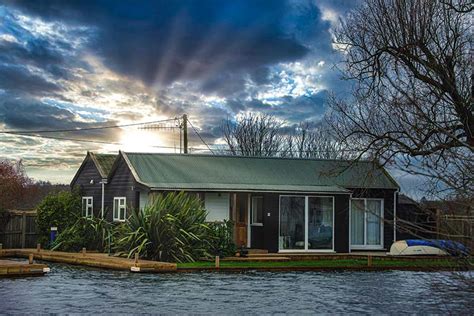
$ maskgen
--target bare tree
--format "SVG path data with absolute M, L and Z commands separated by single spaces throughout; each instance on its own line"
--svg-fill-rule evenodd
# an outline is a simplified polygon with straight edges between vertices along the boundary
M 280 133 L 281 123 L 274 117 L 266 115 L 259 115 L 251 113 L 242 117 L 235 122 L 231 120 L 226 120 L 223 124 L 222 128 L 225 140 L 229 148 L 230 154 L 234 155 L 253 156 L 278 156 L 284 149 L 285 136 Z
M 323 125 L 316 125 L 306 122 L 301 122 L 295 129 L 293 133 L 287 136 L 286 143 L 286 148 L 285 155 L 290 157 L 305 158 L 330 159 L 350 159 L 355 158 L 354 152 L 341 143 L 336 141 L 327 128 Z
M 474 195 L 474 127 L 471 49 L 472 44 L 470 7 L 463 1 L 450 1 L 446 3 L 428 0 L 366 0 L 360 7 L 351 13 L 335 33 L 339 46 L 345 48 L 346 64 L 345 77 L 356 83 L 350 100 L 331 99 L 331 115 L 329 121 L 341 141 L 359 152 L 361 157 L 367 154 L 385 164 L 390 162 L 411 173 L 428 177 L 431 181 L 433 192 L 469 196 Z
M 337 142 L 326 126 L 321 124 L 317 125 L 307 122 L 302 122 L 295 126 L 285 126 L 276 118 L 270 115 L 262 115 L 250 113 L 236 121 L 230 120 L 224 121 L 222 128 L 225 140 L 228 146 L 224 151 L 233 155 L 256 156 L 331 159 L 351 159 L 355 157 L 351 149 L 346 148 L 344 144 Z

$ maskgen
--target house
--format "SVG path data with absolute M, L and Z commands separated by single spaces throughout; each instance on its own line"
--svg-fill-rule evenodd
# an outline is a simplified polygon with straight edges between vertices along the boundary
M 88 151 L 86 156 L 71 182 L 71 187 L 76 187 L 80 190 L 82 198 L 82 212 L 84 216 L 104 216 L 105 212 L 105 186 L 107 183 L 109 173 L 118 155 L 106 154 L 99 154 Z
M 232 220 L 234 224 L 234 237 L 237 245 L 277 252 L 346 252 L 358 250 L 387 250 L 396 237 L 394 232 L 396 207 L 395 201 L 399 186 L 385 169 L 370 161 L 357 161 L 251 157 L 119 152 L 106 178 L 95 178 L 84 174 L 97 156 L 89 153 L 87 157 L 91 163 L 84 162 L 71 185 L 81 184 L 84 195 L 93 197 L 92 206 L 101 195 L 97 195 L 96 181 L 101 181 L 105 195 L 104 205 L 108 220 L 124 221 L 132 208 L 140 208 L 147 204 L 158 192 L 183 191 L 195 194 L 202 200 L 208 212 L 208 221 Z
M 398 194 L 397 211 L 397 240 L 414 239 L 432 239 L 437 238 L 436 233 L 436 213 L 429 209 L 425 208 L 419 203 L 404 194 Z

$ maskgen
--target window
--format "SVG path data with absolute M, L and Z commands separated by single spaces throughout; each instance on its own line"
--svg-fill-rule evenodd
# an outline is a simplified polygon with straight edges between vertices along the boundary
M 252 213 L 251 220 L 251 224 L 254 225 L 259 226 L 257 225 L 263 226 L 263 197 L 257 196 L 253 196 L 252 199 L 251 211 Z
M 82 214 L 86 217 L 92 217 L 93 215 L 93 197 L 82 197 Z
M 211 222 L 229 220 L 230 208 L 230 193 L 215 193 L 205 192 L 205 207 L 208 212 L 206 219 L 206 221 Z
M 358 248 L 372 248 L 374 249 L 383 247 L 383 199 L 351 199 L 351 247 L 355 249 Z
M 113 212 L 113 220 L 116 221 L 125 221 L 126 217 L 126 197 L 114 197 Z
M 333 197 L 317 196 L 280 196 L 280 218 L 279 241 L 279 247 L 280 251 L 304 250 L 305 251 L 333 251 L 334 247 L 334 201 Z

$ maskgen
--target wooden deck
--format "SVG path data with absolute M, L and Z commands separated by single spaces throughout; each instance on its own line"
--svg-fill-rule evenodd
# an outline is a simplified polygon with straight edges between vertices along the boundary
M 44 250 L 37 251 L 37 249 L 5 249 L 0 252 L 0 256 L 9 257 L 27 257 L 33 253 L 34 259 L 53 262 L 87 266 L 92 267 L 116 270 L 124 270 L 134 272 L 147 272 L 151 273 L 170 272 L 175 272 L 177 269 L 177 265 L 173 263 L 162 262 L 146 260 L 137 260 L 124 258 L 120 257 L 110 256 L 106 254 L 85 252 L 87 253 L 74 253 L 54 251 Z
M 393 256 L 389 255 L 385 252 L 362 252 L 340 253 L 328 253 L 324 252 L 318 253 L 316 252 L 312 253 L 292 252 L 284 253 L 249 253 L 247 257 L 228 257 L 221 260 L 226 261 L 269 261 L 267 262 L 276 261 L 296 261 L 319 260 L 328 260 L 363 259 L 367 260 L 368 257 L 375 257 L 381 260 L 388 260 L 399 259 L 416 261 L 419 260 L 447 259 L 445 256 Z
M 0 262 L 0 277 L 12 277 L 35 276 L 41 276 L 50 271 L 48 266 L 44 264 L 33 263 L 31 264 L 27 261 L 23 261 L 3 260 L 3 258 Z

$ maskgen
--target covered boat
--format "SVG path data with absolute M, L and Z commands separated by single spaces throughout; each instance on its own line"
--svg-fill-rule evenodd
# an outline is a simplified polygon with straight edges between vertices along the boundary
M 436 255 L 440 256 L 447 255 L 467 255 L 468 251 L 466 247 L 462 244 L 458 242 L 447 240 L 431 240 L 411 239 L 394 242 L 390 249 L 390 255 Z

